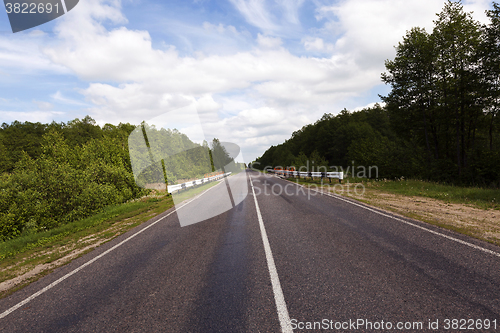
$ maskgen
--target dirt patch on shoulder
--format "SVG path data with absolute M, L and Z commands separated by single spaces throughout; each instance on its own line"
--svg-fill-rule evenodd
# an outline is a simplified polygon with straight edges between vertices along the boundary
M 64 265 L 88 251 L 93 249 L 119 235 L 124 231 L 123 227 L 133 224 L 132 222 L 117 224 L 95 234 L 89 235 L 81 239 L 62 246 L 56 246 L 52 248 L 40 251 L 19 260 L 16 264 L 0 268 L 0 273 L 4 273 L 3 281 L 0 282 L 0 295 L 5 295 L 5 293 L 38 277 L 60 266 Z
M 470 205 L 450 203 L 435 199 L 415 196 L 405 196 L 388 193 L 373 189 L 367 188 L 362 196 L 357 196 L 352 193 L 348 196 L 352 198 L 389 211 L 451 229 L 500 245 L 500 210 L 486 209 L 481 209 Z
M 39 264 L 30 269 L 22 275 L 19 275 L 14 278 L 4 281 L 0 283 L 0 294 L 15 287 L 31 279 L 39 274 L 63 265 L 74 259 L 89 250 L 93 249 L 98 246 L 104 242 L 104 239 L 97 242 L 83 248 L 76 249 L 67 254 L 61 258 L 50 263 Z
M 11 279 L 9 279 L 0 283 L 0 294 L 5 292 L 11 289 L 28 281 L 33 278 L 42 273 L 63 265 L 67 263 L 76 258 L 87 251 L 96 248 L 106 241 L 102 239 L 85 247 L 71 250 L 66 254 L 62 257 L 54 261 L 49 263 L 39 264 L 29 267 L 25 267 L 21 268 L 13 273 L 18 276 Z M 43 255 L 48 255 L 51 253 L 44 252 Z M 8 267 L 11 269 L 13 267 Z

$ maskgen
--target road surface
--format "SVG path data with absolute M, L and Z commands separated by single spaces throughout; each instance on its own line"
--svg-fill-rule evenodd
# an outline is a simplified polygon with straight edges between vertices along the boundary
M 322 195 L 281 179 L 249 171 L 233 178 L 249 193 L 232 201 L 236 207 L 205 221 L 181 227 L 177 212 L 172 209 L 72 262 L 0 301 L 0 332 L 291 332 L 327 331 L 332 332 L 457 332 L 500 332 L 500 249 L 492 245 L 409 219 L 400 218 L 345 198 Z M 222 198 L 227 201 L 228 187 L 223 182 L 179 209 L 179 215 L 199 214 Z

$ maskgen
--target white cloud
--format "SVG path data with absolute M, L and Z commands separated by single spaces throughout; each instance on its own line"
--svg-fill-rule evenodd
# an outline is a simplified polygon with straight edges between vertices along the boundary
M 5 34 L 0 34 L 0 64 L 3 69 L 1 72 L 5 75 L 18 75 L 26 73 L 33 73 L 43 71 L 61 74 L 62 73 L 68 73 L 67 69 L 62 66 L 57 65 L 52 62 L 40 52 L 40 45 L 51 43 L 45 33 L 36 30 L 29 33 L 22 33 L 13 38 L 9 35 Z
M 315 50 L 320 51 L 324 50 L 325 47 L 323 39 L 319 38 L 307 38 L 303 40 L 304 46 L 306 50 Z
M 51 103 L 43 101 L 38 101 L 34 100 L 33 102 L 36 106 L 37 104 L 38 109 L 42 111 L 49 111 L 53 109 L 54 105 Z
M 205 94 L 196 100 L 196 108 L 198 112 L 202 114 L 207 113 L 216 113 L 220 110 L 222 109 L 223 105 L 220 103 L 216 102 L 213 98 L 213 96 L 209 94 Z
M 394 47 L 412 26 L 421 26 L 431 30 L 436 13 L 440 12 L 444 2 L 432 0 L 348 0 L 318 7 L 316 14 L 320 27 L 305 31 L 298 15 L 304 0 L 230 0 L 246 21 L 259 29 L 253 37 L 247 32 L 224 22 L 200 22 L 196 25 L 170 23 L 167 27 L 173 33 L 181 30 L 188 31 L 186 43 L 191 43 L 190 36 L 205 37 L 216 46 L 198 51 L 196 44 L 192 53 L 181 56 L 174 45 L 166 45 L 160 49 L 155 48 L 150 32 L 126 27 L 127 20 L 122 13 L 120 1 L 88 0 L 79 3 L 78 10 L 71 11 L 59 21 L 56 38 L 46 44 L 43 33 L 32 33 L 16 40 L 0 37 L 0 59 L 18 68 L 24 66 L 58 72 L 72 72 L 82 80 L 89 81 L 88 86 L 81 91 L 89 106 L 87 110 L 100 124 L 123 122 L 137 123 L 189 105 L 196 107 L 206 133 L 240 145 L 246 158 L 253 159 L 271 145 L 283 142 L 295 130 L 318 119 L 325 112 L 339 112 L 350 101 L 380 84 L 380 73 L 384 71 L 384 60 L 394 57 Z M 478 18 L 488 5 L 486 1 L 479 0 L 465 3 L 466 10 L 474 9 Z M 51 96 L 54 102 L 84 106 L 85 104 L 66 97 L 58 91 Z M 41 103 L 37 112 L 24 116 L 41 119 L 55 114 L 43 111 Z M 302 53 L 305 48 L 305 55 L 296 55 L 290 45 L 294 41 Z M 216 49 L 227 44 L 233 45 L 221 52 Z
M 323 39 L 318 37 L 306 37 L 301 40 L 306 50 L 310 51 L 327 52 L 332 53 L 334 50 L 334 45 L 329 43 L 325 43 Z
M 303 4 L 305 0 L 276 0 L 276 1 L 280 6 L 284 13 L 284 16 L 286 20 L 287 21 L 294 24 L 300 24 L 298 15 L 300 8 Z
M 464 2 L 463 0 L 464 10 L 467 12 L 473 12 L 473 15 L 474 19 L 484 24 L 488 24 L 489 20 L 487 16 L 486 15 L 485 10 L 490 8 L 491 6 L 492 1 L 488 0 L 468 0 L 470 1 L 465 0 Z
M 24 112 L 10 111 L 0 111 L 0 119 L 2 119 L 2 122 L 10 123 L 11 122 L 22 119 L 22 121 L 46 123 L 52 122 L 55 118 L 60 116 L 64 114 L 63 112 L 47 111 L 28 111 Z
M 383 102 L 372 102 L 374 103 L 370 103 L 364 106 L 354 108 L 352 111 L 360 111 L 364 109 L 371 108 L 375 107 L 377 104 L 381 106 L 383 106 L 386 104 Z
M 373 36 L 363 36 L 361 32 L 372 31 L 373 27 L 355 29 L 349 11 L 351 2 L 346 2 L 343 7 L 329 8 L 343 18 L 341 22 L 348 31 L 335 47 L 338 52 L 329 58 L 295 56 L 283 47 L 282 38 L 257 33 L 256 46 L 252 50 L 224 55 L 180 56 L 173 46 L 164 50 L 154 49 L 149 32 L 130 30 L 122 26 L 111 30 L 105 29 L 88 11 L 84 12 L 90 28 L 83 31 L 69 20 L 63 22 L 59 29 L 63 42 L 56 47 L 47 47 L 44 52 L 54 62 L 70 69 L 83 79 L 113 81 L 119 84 L 92 83 L 83 92 L 88 102 L 95 106 L 89 110 L 99 123 L 119 120 L 135 123 L 156 117 L 166 112 L 195 103 L 204 115 L 205 127 L 221 136 L 231 135 L 237 140 L 242 140 L 247 143 L 258 137 L 266 137 L 264 143 L 277 138 L 286 139 L 292 131 L 300 127 L 304 112 L 311 115 L 309 122 L 317 119 L 325 109 L 374 86 L 380 82 L 379 78 L 382 66 L 363 63 L 364 52 L 383 52 L 368 42 Z M 264 1 L 235 1 L 234 2 L 252 22 L 264 29 L 274 29 L 268 20 L 271 16 Z M 243 91 L 250 106 L 238 111 L 235 115 L 224 118 L 217 117 L 217 113 L 226 108 L 215 101 L 213 95 L 227 96 L 234 91 Z M 304 40 L 305 46 L 312 50 L 333 50 L 333 46 L 325 43 L 321 37 Z M 203 23 L 204 29 L 221 34 L 229 32 L 234 33 L 231 27 L 220 24 Z M 298 22 L 293 15 L 301 4 L 300 0 L 287 8 L 287 20 L 293 23 Z M 361 57 L 352 57 L 353 46 L 358 47 Z M 110 9 L 112 19 L 120 21 L 121 17 Z M 102 17 L 107 18 L 105 10 L 98 10 Z M 366 8 L 361 14 L 369 15 Z M 371 25 L 367 17 L 364 24 Z
M 299 11 L 305 0 L 229 0 L 249 23 L 258 28 L 264 33 L 282 36 L 288 36 L 296 34 L 301 31 L 299 16 Z
M 265 0 L 230 0 L 245 18 L 249 23 L 259 28 L 263 31 L 275 31 L 280 28 L 276 25 L 276 19 L 272 15 L 267 8 Z
M 318 7 L 318 19 L 330 18 L 335 24 L 325 24 L 325 33 L 329 31 L 333 34 L 339 34 L 339 29 L 342 34 L 335 44 L 335 53 L 351 55 L 362 68 L 377 67 L 383 69 L 384 60 L 393 58 L 395 54 L 394 48 L 411 27 L 422 27 L 431 32 L 438 13 L 443 9 L 445 1 L 427 0 L 347 0 L 334 5 Z M 468 12 L 474 10 L 473 18 L 487 24 L 484 10 L 489 7 L 489 2 L 482 0 L 475 0 L 464 3 L 464 10 Z
M 90 105 L 86 103 L 82 103 L 81 101 L 73 99 L 66 97 L 59 91 L 57 91 L 57 92 L 49 96 L 56 102 L 70 105 L 85 106 L 89 107 Z
M 265 49 L 279 48 L 282 44 L 282 40 L 280 38 L 274 37 L 264 36 L 260 34 L 258 34 L 257 41 L 259 46 Z
M 238 32 L 234 26 L 230 25 L 226 26 L 221 23 L 217 25 L 212 24 L 208 22 L 204 22 L 203 24 L 203 28 L 208 31 L 214 31 L 220 34 L 229 33 L 236 35 L 238 34 Z

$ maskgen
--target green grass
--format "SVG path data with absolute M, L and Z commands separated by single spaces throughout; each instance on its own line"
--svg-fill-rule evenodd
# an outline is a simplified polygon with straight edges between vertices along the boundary
M 174 205 L 172 196 L 160 195 L 146 197 L 119 205 L 109 206 L 99 213 L 91 217 L 44 232 L 33 234 L 24 234 L 17 238 L 0 243 L 0 282 L 12 279 L 41 264 L 51 263 L 69 254 L 75 250 L 79 250 L 76 254 L 80 256 L 92 250 L 89 246 L 94 247 L 103 242 L 107 242 L 170 208 Z M 11 289 L 0 292 L 0 298 L 5 297 L 22 288 L 32 282 L 49 273 L 56 267 L 62 265 L 63 261 L 22 282 Z
M 415 180 L 402 180 L 398 181 L 387 181 L 369 182 L 373 187 L 387 192 L 408 196 L 417 196 L 431 198 L 441 200 L 446 202 L 464 204 L 471 204 L 483 209 L 500 209 L 500 190 L 496 189 L 490 189 L 474 187 L 463 187 L 447 185 L 431 182 Z
M 118 221 L 133 217 L 136 217 L 138 222 L 142 222 L 148 219 L 141 218 L 141 214 L 148 212 L 153 212 L 158 213 L 167 209 L 173 206 L 172 198 L 170 197 L 158 198 L 153 197 L 131 202 L 107 207 L 101 212 L 93 216 L 46 231 L 38 233 L 24 234 L 14 239 L 2 242 L 0 242 L 0 262 L 11 257 L 17 257 L 18 255 L 57 245 L 61 245 L 69 242 L 106 229 Z
M 368 196 L 354 196 L 356 200 L 412 218 L 482 240 L 500 246 L 500 240 L 496 237 L 487 234 L 490 232 L 497 233 L 499 229 L 483 221 L 480 221 L 473 225 L 458 225 L 450 223 L 448 219 L 433 218 L 421 213 L 406 210 L 404 204 L 404 200 L 401 200 L 402 205 L 398 207 L 385 205 L 383 202 L 375 202 L 370 199 L 373 198 L 384 192 L 394 194 L 399 196 L 418 197 L 424 197 L 436 199 L 446 203 L 454 203 L 463 204 L 483 209 L 500 209 L 498 201 L 500 194 L 500 190 L 480 188 L 453 186 L 431 182 L 415 180 L 375 180 L 347 177 L 342 182 L 342 186 L 348 186 L 361 183 L 366 187 Z M 321 179 L 301 178 L 298 182 L 303 185 L 321 185 Z M 331 184 L 327 181 L 322 182 L 324 185 L 337 185 L 338 181 L 332 180 Z M 297 182 L 297 179 L 289 178 L 290 181 Z
M 369 188 L 375 189 L 390 193 L 408 196 L 417 196 L 437 199 L 449 203 L 470 204 L 482 209 L 500 209 L 500 190 L 475 187 L 464 187 L 448 185 L 432 182 L 417 180 L 378 180 L 378 181 L 371 179 L 346 177 L 341 184 L 354 183 L 362 183 Z M 301 178 L 298 184 L 321 184 L 321 179 L 317 178 L 313 180 L 309 179 Z M 337 184 L 339 180 L 333 179 L 331 185 Z M 328 180 L 324 180 L 323 184 L 330 184 Z M 296 179 L 289 179 L 296 182 Z
M 173 194 L 176 203 L 179 203 L 186 200 L 191 198 L 212 187 L 220 183 L 218 181 L 214 181 L 212 182 L 194 187 L 189 188 L 186 190 L 182 190 L 178 192 Z

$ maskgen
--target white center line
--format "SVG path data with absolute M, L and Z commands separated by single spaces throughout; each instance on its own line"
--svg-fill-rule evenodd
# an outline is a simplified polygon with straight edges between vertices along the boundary
M 284 297 L 279 279 L 278 273 L 275 265 L 267 235 L 260 210 L 252 182 L 251 177 L 249 177 L 256 208 L 261 233 L 263 242 L 269 271 L 277 310 L 282 332 L 287 333 L 293 332 L 289 315 Z

